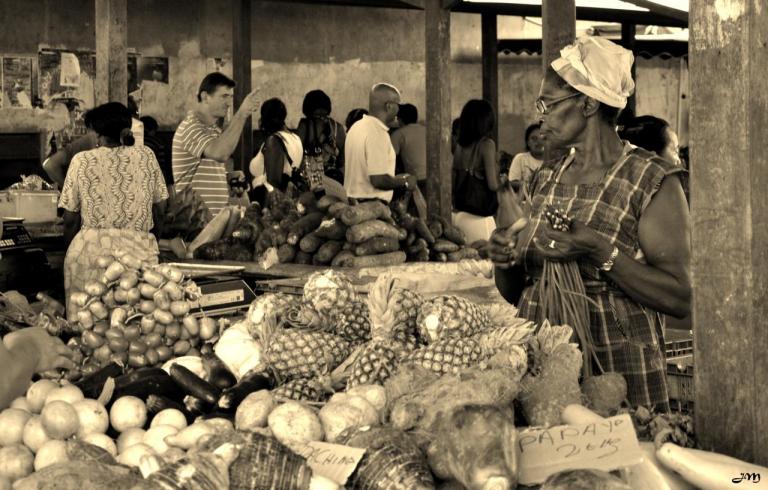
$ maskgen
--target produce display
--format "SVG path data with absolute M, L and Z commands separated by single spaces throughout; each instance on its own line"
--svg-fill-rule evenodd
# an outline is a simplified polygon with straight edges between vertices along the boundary
M 111 362 L 115 362 L 136 368 L 159 365 L 174 357 L 189 355 L 200 355 L 199 349 L 202 344 L 213 339 L 218 333 L 217 323 L 211 318 L 205 317 L 199 319 L 192 315 L 193 304 L 199 293 L 195 284 L 185 278 L 181 271 L 169 265 L 152 265 L 141 262 L 130 254 L 117 249 L 112 256 L 100 257 L 96 262 L 103 272 L 101 277 L 86 284 L 83 291 L 72 293 L 73 301 L 81 308 L 77 313 L 77 325 L 82 333 L 76 344 L 85 357 L 83 371 L 86 375 Z
M 102 261 L 104 280 L 90 286 L 83 304 L 94 325 L 82 314 L 80 344 L 100 324 L 115 321 L 103 334 L 104 343 L 83 353 L 89 369 L 77 382 L 39 380 L 0 414 L 0 487 L 39 488 L 54 480 L 58 488 L 209 488 L 352 489 L 518 488 L 521 463 L 515 450 L 519 426 L 593 423 L 616 414 L 629 412 L 649 458 L 623 473 L 581 470 L 559 472 L 543 482 L 541 488 L 685 488 L 684 479 L 701 488 L 720 488 L 718 478 L 740 465 L 757 474 L 764 469 L 697 449 L 690 415 L 653 413 L 643 408 L 628 409 L 626 381 L 615 372 L 581 379 L 582 357 L 571 326 L 533 323 L 519 317 L 515 308 L 505 304 L 478 304 L 455 295 L 425 295 L 409 288 L 414 284 L 390 272 L 380 275 L 364 295 L 346 274 L 331 269 L 310 274 L 300 297 L 277 293 L 259 295 L 243 318 L 188 330 L 185 321 L 196 289 L 172 268 L 143 266 L 120 254 Z M 346 481 L 333 481 L 316 467 L 318 458 L 307 458 L 306 447 L 321 442 L 366 449 Z M 116 329 L 146 343 L 162 324 L 161 346 L 171 348 L 168 360 L 140 365 L 130 361 L 131 349 L 112 351 L 107 332 Z M 148 290 L 151 285 L 153 309 L 125 300 L 119 291 Z M 182 335 L 167 337 L 167 327 L 175 324 L 188 334 L 189 349 L 172 350 Z M 159 291 L 187 304 L 172 309 L 155 295 Z M 168 312 L 172 318 L 165 324 L 154 317 L 157 310 Z M 152 332 L 142 332 L 144 318 L 154 319 Z M 93 359 L 102 346 L 110 347 L 110 355 Z M 715 469 L 710 475 L 700 470 L 704 465 Z
M 350 204 L 330 196 L 324 196 L 318 200 L 312 193 L 298 194 L 291 188 L 286 194 L 274 189 L 269 194 L 267 204 L 262 210 L 258 204 L 253 204 L 247 209 L 227 207 L 210 222 L 189 247 L 188 252 L 194 258 L 214 260 L 258 261 L 268 263 L 291 263 L 348 267 L 376 267 L 397 265 L 407 261 L 418 262 L 432 261 L 452 262 L 480 257 L 478 251 L 467 244 L 463 232 L 444 219 L 434 215 L 427 221 L 408 213 L 408 195 L 388 206 L 378 201 Z

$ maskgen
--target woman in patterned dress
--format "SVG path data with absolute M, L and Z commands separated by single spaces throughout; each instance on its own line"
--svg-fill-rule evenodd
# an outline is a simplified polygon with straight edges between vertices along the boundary
M 628 384 L 630 404 L 669 410 L 663 335 L 663 315 L 685 317 L 690 311 L 690 218 L 679 176 L 683 168 L 619 139 L 615 120 L 635 87 L 631 77 L 632 53 L 602 38 L 583 38 L 565 49 L 547 72 L 536 104 L 542 120 L 541 133 L 550 152 L 566 156 L 545 163 L 536 174 L 531 185 L 532 209 L 529 225 L 512 239 L 508 230 L 496 230 L 490 255 L 497 264 L 496 285 L 508 301 L 518 304 L 521 315 L 534 320 L 539 315 L 534 285 L 541 277 L 543 261 L 577 261 L 590 302 L 590 327 L 598 359 L 605 370 L 622 373 Z M 545 204 L 552 202 L 576 219 L 569 232 L 554 231 L 542 214 Z
M 129 251 L 139 259 L 157 263 L 158 246 L 155 236 L 150 233 L 156 223 L 161 224 L 161 204 L 168 196 L 163 176 L 153 152 L 146 146 L 133 146 L 134 140 L 131 131 L 131 114 L 125 106 L 116 102 L 111 102 L 93 109 L 89 115 L 93 128 L 98 135 L 99 146 L 95 149 L 78 153 L 73 159 L 66 176 L 58 207 L 64 208 L 65 241 L 69 244 L 64 264 L 68 319 L 75 320 L 78 307 L 70 301 L 71 293 L 81 291 L 88 281 L 99 277 L 104 272 L 96 264 L 97 259 L 118 249 Z

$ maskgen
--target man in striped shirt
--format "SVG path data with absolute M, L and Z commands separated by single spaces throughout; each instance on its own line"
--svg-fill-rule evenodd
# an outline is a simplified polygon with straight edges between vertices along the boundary
M 260 103 L 256 89 L 248 94 L 226 128 L 222 130 L 217 124 L 218 119 L 226 117 L 232 104 L 235 82 L 223 74 L 216 72 L 207 75 L 202 81 L 197 95 L 198 103 L 194 110 L 189 111 L 186 117 L 179 125 L 174 135 L 172 146 L 172 168 L 176 190 L 180 191 L 190 185 L 206 204 L 214 216 L 227 205 L 229 198 L 226 163 L 234 151 L 238 143 L 247 118 L 259 109 Z

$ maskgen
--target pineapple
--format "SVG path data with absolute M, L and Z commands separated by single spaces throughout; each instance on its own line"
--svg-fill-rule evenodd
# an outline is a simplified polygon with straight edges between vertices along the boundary
M 485 361 L 497 367 L 514 367 L 520 369 L 524 372 L 527 368 L 527 359 L 526 350 L 522 346 L 528 339 L 533 331 L 533 324 L 529 322 L 526 324 L 492 329 L 469 338 L 453 337 L 444 337 L 424 347 L 418 349 L 405 356 L 403 363 L 413 363 L 441 375 L 455 373 Z
M 394 337 L 399 341 L 410 346 L 413 350 L 420 342 L 418 328 L 418 318 L 424 299 L 419 293 L 405 288 L 395 288 L 394 293 L 394 314 L 395 318 Z
M 250 305 L 247 315 L 247 319 L 254 324 L 258 324 L 263 320 L 266 315 L 274 315 L 279 324 L 294 307 L 300 303 L 300 297 L 283 293 L 268 293 L 260 296 Z
M 334 392 L 329 381 L 325 376 L 320 378 L 299 378 L 291 380 L 273 390 L 272 393 L 276 399 L 283 401 L 287 400 L 319 402 L 326 398 L 326 394 Z
M 367 304 L 361 301 L 353 301 L 346 306 L 339 314 L 334 332 L 338 335 L 354 345 L 366 342 L 371 339 L 371 326 L 369 310 Z
M 373 285 L 368 296 L 368 306 L 370 313 L 372 340 L 365 345 L 351 364 L 350 369 L 351 373 L 347 381 L 348 388 L 363 384 L 383 384 L 395 370 L 398 360 L 407 351 L 407 347 L 394 339 L 394 331 L 397 320 L 396 313 L 397 309 L 396 302 L 400 298 L 401 294 L 395 286 L 395 278 L 390 274 L 386 274 L 379 277 Z
M 213 217 L 208 208 L 191 186 L 187 186 L 182 190 L 177 192 L 169 199 L 164 219 L 162 238 L 169 239 L 180 237 L 189 242 L 190 242 L 202 231 L 205 226 Z
M 319 271 L 310 275 L 304 287 L 304 302 L 317 312 L 323 325 L 329 328 L 336 324 L 339 313 L 350 303 L 357 299 L 357 294 L 351 281 L 346 275 L 332 270 Z
M 443 295 L 424 301 L 417 320 L 420 337 L 428 343 L 434 342 L 445 337 L 456 337 L 467 338 L 479 333 L 488 327 L 490 323 L 488 315 L 484 308 L 464 298 L 448 295 Z
M 296 329 L 286 329 L 276 326 L 276 320 L 270 317 L 261 324 L 258 336 L 265 350 L 264 355 L 266 363 L 274 373 L 276 378 L 282 380 L 297 378 L 304 378 L 329 373 L 345 360 L 349 354 L 349 344 L 341 338 L 330 333 L 319 331 Z

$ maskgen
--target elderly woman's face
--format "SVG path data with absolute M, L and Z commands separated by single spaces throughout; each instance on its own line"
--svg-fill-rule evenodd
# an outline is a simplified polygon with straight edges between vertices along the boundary
M 565 149 L 577 141 L 586 127 L 586 121 L 582 112 L 584 95 L 577 92 L 561 87 L 555 82 L 546 77 L 542 83 L 537 106 L 541 123 L 540 136 L 546 147 L 554 150 Z

